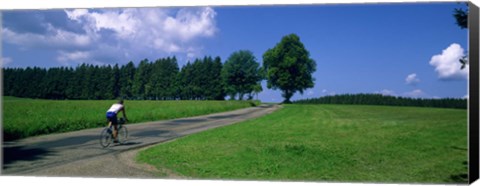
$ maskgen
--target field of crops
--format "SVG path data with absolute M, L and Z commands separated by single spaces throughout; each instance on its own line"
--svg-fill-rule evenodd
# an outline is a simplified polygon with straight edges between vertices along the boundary
M 136 161 L 152 164 L 164 172 L 159 171 L 159 176 L 168 176 L 172 173 L 192 178 L 210 179 L 259 180 L 287 180 L 344 182 L 423 183 L 467 183 L 467 109 L 450 109 L 380 106 L 326 105 L 285 105 L 283 109 L 261 118 L 192 135 L 142 151 Z
M 3 117 L 3 132 L 4 140 L 12 140 L 36 135 L 77 130 L 105 126 L 106 122 L 105 114 L 110 105 L 116 102 L 115 100 L 96 101 L 84 100 L 61 101 L 30 99 L 24 99 L 12 97 L 3 97 Z M 193 116 L 225 111 L 248 107 L 252 106 L 252 102 L 242 101 L 136 101 L 126 100 L 125 103 L 127 116 L 131 123 L 169 119 Z

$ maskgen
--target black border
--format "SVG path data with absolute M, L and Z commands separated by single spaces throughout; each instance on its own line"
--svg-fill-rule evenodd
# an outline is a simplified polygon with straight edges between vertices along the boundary
M 469 27 L 469 75 L 470 73 L 469 82 L 469 175 L 469 183 L 471 184 L 479 178 L 479 167 L 480 163 L 479 158 L 479 7 L 469 1 L 468 29 Z

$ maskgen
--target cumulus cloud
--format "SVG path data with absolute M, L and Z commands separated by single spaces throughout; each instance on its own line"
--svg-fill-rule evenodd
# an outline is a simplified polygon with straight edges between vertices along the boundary
M 202 49 L 200 39 L 213 37 L 218 31 L 215 20 L 216 12 L 210 7 L 202 8 L 185 8 L 177 10 L 172 9 L 150 8 L 104 9 L 78 9 L 57 11 L 56 20 L 45 19 L 42 23 L 31 22 L 35 24 L 41 24 L 45 31 L 41 32 L 25 29 L 19 26 L 12 27 L 16 24 L 6 24 L 2 31 L 3 40 L 10 44 L 16 45 L 21 49 L 27 50 L 32 49 L 49 49 L 57 53 L 56 60 L 64 65 L 87 62 L 88 63 L 119 63 L 149 57 L 157 57 L 174 55 L 185 56 L 189 58 L 200 57 Z M 16 21 L 13 18 L 6 20 L 7 23 Z M 63 19 L 57 18 L 63 15 Z M 60 19 L 64 23 L 59 23 Z
M 60 62 L 65 64 L 65 65 L 69 64 L 66 62 L 73 61 L 84 61 L 90 58 L 91 56 L 92 55 L 88 52 L 84 51 L 72 51 L 74 52 L 59 51 L 58 53 L 57 60 Z
M 409 92 L 404 93 L 404 96 L 409 97 L 415 98 L 426 97 L 427 95 L 426 93 L 419 89 L 414 89 L 416 90 L 413 90 Z
M 75 33 L 67 31 L 52 27 L 49 27 L 48 34 L 28 33 L 18 33 L 14 32 L 8 28 L 3 28 L 2 33 L 4 40 L 9 43 L 20 46 L 24 49 L 37 48 L 84 48 L 91 44 L 91 40 L 89 36 Z
M 84 30 L 94 36 L 98 36 L 102 30 L 106 30 L 111 31 L 118 40 L 125 42 L 136 47 L 159 50 L 169 53 L 182 51 L 192 51 L 192 42 L 197 38 L 213 36 L 217 31 L 215 20 L 216 12 L 209 6 L 204 8 L 190 9 L 181 9 L 174 15 L 169 15 L 167 10 L 161 9 L 131 9 L 107 10 L 100 12 L 95 12 L 83 9 L 77 10 L 65 11 L 70 19 L 84 24 Z M 189 52 L 189 56 L 193 53 Z
M 5 66 L 13 62 L 13 59 L 9 57 L 2 57 L 0 62 L 0 66 Z
M 406 84 L 411 85 L 415 85 L 420 82 L 420 79 L 418 78 L 416 73 L 412 73 L 414 74 L 410 74 L 406 77 L 405 82 L 406 80 Z
M 386 89 L 384 89 L 380 91 L 376 91 L 373 93 L 380 94 L 381 94 L 385 96 L 396 96 L 396 93 L 394 91 Z
M 82 21 L 78 18 L 87 14 L 88 14 L 88 10 L 86 9 L 73 9 L 75 10 L 65 11 L 68 17 L 69 18 L 73 20 L 80 21 Z
M 322 94 L 329 96 L 333 96 L 337 94 L 335 91 L 331 91 L 326 89 L 324 89 L 320 92 L 322 92 Z
M 314 95 L 314 91 L 313 90 L 309 90 L 307 93 L 307 96 L 311 96 Z
M 468 70 L 469 66 L 468 65 L 463 69 L 461 69 L 461 63 L 458 61 L 465 55 L 464 50 L 458 43 L 454 43 L 450 45 L 450 46 L 443 50 L 441 54 L 433 55 L 429 63 L 430 65 L 434 66 L 440 80 L 459 80 L 468 79 Z

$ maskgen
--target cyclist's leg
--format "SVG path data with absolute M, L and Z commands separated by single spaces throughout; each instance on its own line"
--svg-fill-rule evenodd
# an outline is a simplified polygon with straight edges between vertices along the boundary
M 113 130 L 113 136 L 115 141 L 118 141 L 117 137 L 118 139 L 117 135 L 118 137 L 118 124 L 114 124 L 113 127 L 114 125 Z
M 119 140 L 117 139 L 118 129 L 118 120 L 116 115 L 115 114 L 112 118 L 111 122 L 114 127 L 113 128 L 113 135 L 114 141 L 115 141 Z

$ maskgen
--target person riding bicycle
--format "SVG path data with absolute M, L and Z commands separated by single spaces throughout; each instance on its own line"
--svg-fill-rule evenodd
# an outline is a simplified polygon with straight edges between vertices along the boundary
M 125 109 L 123 102 L 123 100 L 121 100 L 117 103 L 113 104 L 108 110 L 106 114 L 107 119 L 109 123 L 108 126 L 110 127 L 113 123 L 114 128 L 113 132 L 114 142 L 118 142 L 117 136 L 118 132 L 118 121 L 117 116 L 118 112 L 122 112 L 124 117 L 127 122 L 128 120 L 126 116 Z

